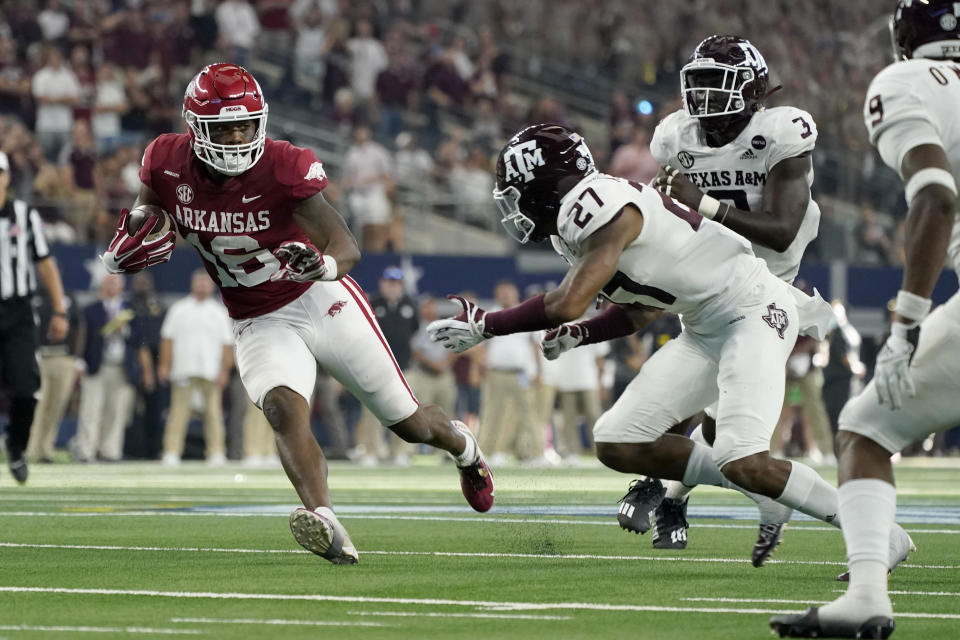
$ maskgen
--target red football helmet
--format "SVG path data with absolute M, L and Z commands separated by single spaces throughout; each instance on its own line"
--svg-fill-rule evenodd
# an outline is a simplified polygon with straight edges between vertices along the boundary
M 193 149 L 199 159 L 221 173 L 232 176 L 239 175 L 255 165 L 264 152 L 268 107 L 259 84 L 250 73 L 240 66 L 228 63 L 216 63 L 204 67 L 190 82 L 185 92 L 182 115 L 189 127 L 193 140 Z M 237 145 L 216 144 L 210 138 L 210 124 L 246 120 L 255 120 L 256 132 L 253 140 L 249 143 Z

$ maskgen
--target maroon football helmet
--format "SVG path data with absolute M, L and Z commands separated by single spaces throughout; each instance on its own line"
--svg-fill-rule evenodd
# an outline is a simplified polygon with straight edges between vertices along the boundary
M 193 149 L 199 159 L 217 171 L 230 176 L 239 175 L 255 165 L 264 152 L 268 107 L 259 84 L 250 73 L 243 68 L 229 63 L 216 63 L 204 67 L 190 82 L 185 92 L 182 115 L 189 127 L 193 140 Z M 255 120 L 256 132 L 252 142 L 238 145 L 215 144 L 210 137 L 210 124 Z

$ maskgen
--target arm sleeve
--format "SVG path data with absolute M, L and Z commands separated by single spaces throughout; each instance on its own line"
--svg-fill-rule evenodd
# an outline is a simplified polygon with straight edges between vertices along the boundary
M 616 220 L 621 214 L 624 207 L 629 204 L 636 204 L 636 196 L 641 193 L 627 181 L 606 177 L 601 177 L 579 187 L 579 193 L 575 190 L 567 194 L 574 199 L 562 204 L 558 222 L 559 235 L 569 246 L 580 247 L 589 236 Z
M 884 162 L 899 174 L 902 160 L 906 153 L 915 147 L 925 144 L 943 145 L 940 136 L 933 124 L 926 120 L 920 119 L 906 119 L 884 129 L 877 137 L 875 144 Z

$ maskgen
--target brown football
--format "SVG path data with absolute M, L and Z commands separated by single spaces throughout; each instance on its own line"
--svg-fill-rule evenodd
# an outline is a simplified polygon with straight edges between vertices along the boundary
M 160 228 L 149 235 L 154 235 L 158 233 L 162 233 L 169 229 L 169 218 L 167 213 L 160 207 L 156 205 L 146 204 L 136 206 L 131 210 L 127 226 L 129 235 L 135 235 L 141 228 L 144 223 L 149 219 L 156 216 L 161 216 L 164 220 Z

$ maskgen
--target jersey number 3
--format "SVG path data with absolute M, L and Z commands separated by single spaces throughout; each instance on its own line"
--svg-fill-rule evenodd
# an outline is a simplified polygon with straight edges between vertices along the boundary
M 271 252 L 261 247 L 254 238 L 244 235 L 231 236 L 225 235 L 213 237 L 208 247 L 203 244 L 196 233 L 189 233 L 185 239 L 197 248 L 203 259 L 212 264 L 216 270 L 220 287 L 252 287 L 266 282 L 272 274 L 280 269 L 280 262 Z

